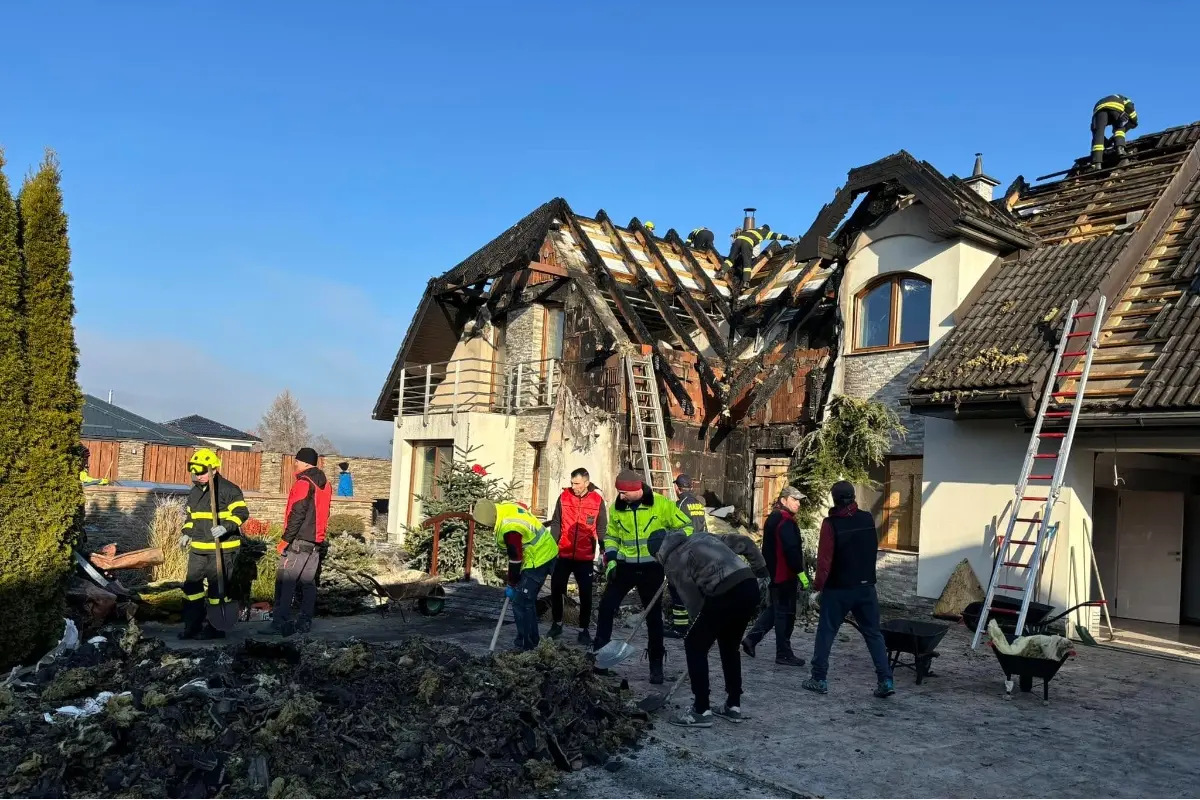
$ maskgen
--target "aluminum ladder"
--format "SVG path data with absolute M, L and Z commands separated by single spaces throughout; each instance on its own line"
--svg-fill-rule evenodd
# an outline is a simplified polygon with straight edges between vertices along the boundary
M 639 463 L 644 476 L 653 491 L 670 498 L 673 479 L 669 459 L 668 444 L 652 356 L 640 355 L 625 355 L 624 360 L 633 431 L 630 441 L 635 466 Z
M 983 637 L 991 614 L 1017 614 L 1016 635 L 1022 635 L 1030 602 L 1036 586 L 1044 553 L 1053 536 L 1048 536 L 1051 515 L 1061 489 L 1094 353 L 1097 348 L 1105 311 L 1105 298 L 1101 295 L 1096 312 L 1078 313 L 1078 300 L 1072 300 L 1064 327 L 1051 366 L 1015 491 L 1016 500 L 1005 533 L 997 542 L 997 552 L 986 595 L 971 646 L 977 649 Z M 999 590 L 1021 596 L 1020 612 L 991 606 Z M 1036 526 L 1036 537 L 1016 539 L 1014 533 L 1018 523 Z M 1028 495 L 1030 481 L 1049 482 L 1046 495 Z M 1033 473 L 1034 466 L 1042 460 L 1056 462 L 1052 473 Z M 1082 365 L 1073 370 L 1062 371 L 1063 359 L 1083 359 Z M 1026 517 L 1022 512 L 1023 505 L 1038 503 L 1042 509 Z M 1041 452 L 1043 442 L 1059 443 L 1056 452 Z M 1067 431 L 1042 431 L 1045 425 L 1060 425 L 1065 422 Z M 1085 342 L 1079 350 L 1068 351 L 1068 344 L 1081 338 Z M 1076 383 L 1072 390 L 1058 389 L 1059 381 L 1072 381 Z M 1091 320 L 1090 330 L 1076 331 L 1077 322 Z M 1032 547 L 1033 551 L 1026 561 L 1021 560 L 1022 548 Z M 1104 601 L 1098 601 L 1087 605 L 1101 605 Z M 1013 574 L 1024 571 L 1019 579 Z

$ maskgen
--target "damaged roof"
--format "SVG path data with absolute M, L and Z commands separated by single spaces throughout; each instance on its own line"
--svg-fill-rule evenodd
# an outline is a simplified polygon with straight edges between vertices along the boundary
M 1124 161 L 1110 153 L 1102 170 L 1090 171 L 1085 157 L 1049 182 L 1031 186 L 1019 177 L 999 204 L 1037 236 L 1040 244 L 994 265 L 956 315 L 959 321 L 912 383 L 909 399 L 915 409 L 952 405 L 959 411 L 968 404 L 1020 401 L 1030 414 L 1043 386 L 1070 302 L 1078 299 L 1081 309 L 1094 310 L 1101 295 L 1109 306 L 1085 395 L 1085 414 L 1135 409 L 1200 407 L 1200 377 L 1195 366 L 1200 349 L 1195 332 L 1200 326 L 1197 298 L 1186 291 L 1197 273 L 1200 225 L 1197 221 L 1200 123 L 1144 135 L 1129 143 Z M 1067 360 L 1061 369 L 1068 371 L 1075 367 Z

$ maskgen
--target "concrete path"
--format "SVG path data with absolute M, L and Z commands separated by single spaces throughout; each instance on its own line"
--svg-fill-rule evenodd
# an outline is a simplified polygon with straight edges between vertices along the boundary
M 624 757 L 616 771 L 592 768 L 568 777 L 559 793 L 565 796 L 684 797 L 787 796 L 998 797 L 1027 796 L 1102 797 L 1191 796 L 1200 782 L 1200 666 L 1082 645 L 1050 684 L 1050 706 L 1043 706 L 1040 689 L 1004 700 L 1003 675 L 991 651 L 970 652 L 966 628 L 953 626 L 941 645 L 933 676 L 917 687 L 911 670 L 898 670 L 896 695 L 883 701 L 871 697 L 874 675 L 862 640 L 852 628 L 845 628 L 831 658 L 830 693 L 820 697 L 799 688 L 809 669 L 776 666 L 773 662 L 773 633 L 760 645 L 758 659 L 743 658 L 745 693 L 742 709 L 752 717 L 739 726 L 720 720 L 709 730 L 687 730 L 656 723 L 645 747 Z M 419 633 L 453 641 L 476 653 L 486 651 L 492 627 L 483 619 L 457 618 L 450 611 L 438 618 L 363 616 L 319 621 L 314 637 L 390 641 Z M 646 662 L 634 658 L 617 668 L 638 698 L 651 692 Z M 681 643 L 668 640 L 667 680 L 685 669 Z M 723 702 L 720 666 L 714 649 L 710 662 L 715 703 Z M 797 654 L 811 657 L 812 632 L 797 631 L 793 641 Z M 692 701 L 686 685 L 676 695 L 677 708 Z M 505 625 L 499 647 L 511 645 L 512 626 Z M 147 624 L 146 633 L 168 634 L 175 645 L 173 632 Z M 644 633 L 634 639 L 644 647 Z

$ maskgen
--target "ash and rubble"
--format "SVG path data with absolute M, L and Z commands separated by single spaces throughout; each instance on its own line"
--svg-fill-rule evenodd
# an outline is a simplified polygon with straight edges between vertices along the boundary
M 647 722 L 622 681 L 593 675 L 584 653 L 548 642 L 530 653 L 476 657 L 452 644 L 416 636 L 400 644 L 326 643 L 308 640 L 257 641 L 187 654 L 170 651 L 161 640 L 142 638 L 133 624 L 127 630 L 114 629 L 1 688 L 0 692 L 0 780 L 6 797 L 144 796 L 153 797 L 523 796 L 554 787 L 562 773 L 608 762 L 613 753 L 635 742 Z

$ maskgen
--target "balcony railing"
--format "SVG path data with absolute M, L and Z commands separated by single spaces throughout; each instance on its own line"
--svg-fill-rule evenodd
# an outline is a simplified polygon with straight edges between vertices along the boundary
M 488 359 L 467 358 L 446 362 L 406 367 L 401 372 L 398 388 L 398 416 L 427 416 L 431 414 L 456 414 L 469 411 L 514 414 L 523 411 L 549 408 L 554 404 L 557 388 L 561 382 L 561 362 L 556 359 L 520 362 L 513 364 L 497 364 Z

